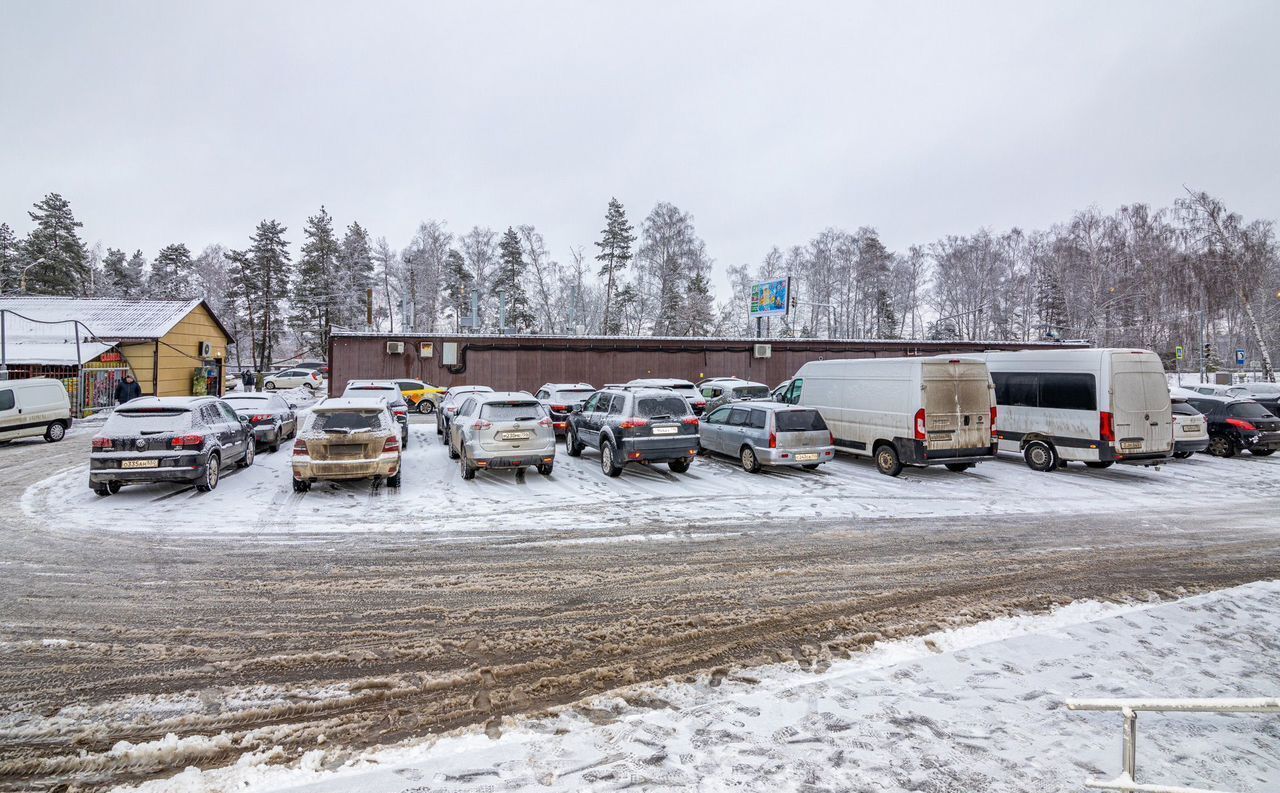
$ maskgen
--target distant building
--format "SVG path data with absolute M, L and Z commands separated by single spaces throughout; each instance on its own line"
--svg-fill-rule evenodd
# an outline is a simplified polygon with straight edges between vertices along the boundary
M 64 381 L 79 416 L 113 405 L 115 385 L 126 371 L 131 371 L 146 395 L 187 396 L 199 393 L 223 394 L 227 349 L 235 341 L 204 300 L 141 300 L 22 296 L 0 298 L 0 377 L 18 378 L 37 376 L 55 377 Z

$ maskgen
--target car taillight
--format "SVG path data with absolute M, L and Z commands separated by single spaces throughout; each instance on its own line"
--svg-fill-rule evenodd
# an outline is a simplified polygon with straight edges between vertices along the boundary
M 269 414 L 258 414 L 251 417 L 251 422 L 256 423 L 272 420 L 273 416 Z
M 383 452 L 399 451 L 400 447 L 400 442 L 398 437 L 392 436 L 386 439 L 384 443 Z
M 401 417 L 407 416 L 407 408 L 401 407 L 394 407 L 393 412 L 396 416 Z
M 566 405 L 552 405 L 550 409 L 557 412 L 568 412 L 570 408 Z
M 927 439 L 926 426 L 926 411 L 922 408 L 916 412 L 914 419 L 914 439 L 922 441 Z
M 770 431 L 768 447 L 771 448 L 777 448 L 777 440 L 776 433 Z
M 648 419 L 627 419 L 619 424 L 619 429 L 631 429 L 644 427 L 648 425 Z
M 92 449 L 111 449 L 113 446 L 113 442 L 111 438 L 96 437 L 92 439 Z
M 1227 418 L 1226 422 L 1230 425 L 1244 431 L 1251 432 L 1257 431 L 1257 427 L 1250 422 L 1235 418 Z
M 684 425 L 688 425 L 695 426 L 699 425 L 700 421 L 697 417 L 690 416 L 683 419 L 682 422 Z
M 835 445 L 836 441 L 834 437 L 834 434 L 829 432 L 829 445 Z
M 997 407 L 993 405 L 990 409 L 990 427 L 993 433 L 994 433 L 996 425 L 998 413 Z
M 1100 439 L 1105 442 L 1115 442 L 1114 418 L 1111 412 L 1100 412 Z
M 292 454 L 295 456 L 309 456 L 309 451 L 305 441 L 295 441 Z
M 473 425 L 474 430 L 487 430 L 492 428 L 492 423 L 486 420 L 477 420 Z
M 203 446 L 204 442 L 204 436 L 199 434 L 189 434 L 182 436 L 173 438 L 171 442 L 172 448 L 178 449 Z
M 543 418 L 538 421 L 538 426 L 546 428 L 552 427 L 552 421 L 548 418 Z

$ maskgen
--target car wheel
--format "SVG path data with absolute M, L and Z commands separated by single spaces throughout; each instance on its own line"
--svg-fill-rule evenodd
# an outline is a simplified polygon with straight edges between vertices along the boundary
M 960 473 L 968 470 L 975 465 L 972 463 L 949 463 L 944 466 L 950 471 Z
M 1114 461 L 1085 461 L 1085 465 L 1089 468 L 1094 469 L 1105 469 L 1111 467 Z
M 570 457 L 580 457 L 584 449 L 583 445 L 579 440 L 573 425 L 570 425 L 566 437 L 566 451 Z
M 292 479 L 294 492 L 303 493 L 310 491 L 311 484 L 309 481 L 300 479 Z
M 459 454 L 454 448 L 451 442 L 451 438 L 446 437 L 445 442 L 448 448 L 448 455 L 450 459 L 459 459 Z
M 100 497 L 106 497 L 114 494 L 115 491 L 111 490 L 108 485 L 95 485 L 92 490 Z
M 399 488 L 401 485 L 402 477 L 401 479 L 402 469 L 398 468 L 396 474 L 393 475 L 386 478 L 385 483 L 387 487 L 394 488 Z
M 416 407 L 417 408 L 417 412 L 423 415 L 431 415 L 434 411 L 434 406 L 432 402 L 429 398 L 424 397 L 423 399 L 419 401 Z
M 1216 435 L 1211 438 L 1208 452 L 1212 455 L 1217 457 L 1228 458 L 1234 456 L 1236 452 L 1234 443 L 1228 438 L 1222 435 Z
M 1275 449 L 1261 449 L 1253 448 L 1255 449 L 1250 449 L 1250 453 L 1255 456 L 1263 456 L 1261 457 L 1269 456 L 1274 453 Z
M 50 443 L 62 440 L 65 436 L 66 427 L 60 421 L 56 421 L 49 424 L 44 435 L 45 441 Z
M 622 466 L 617 464 L 615 460 L 615 454 L 613 446 L 610 442 L 606 441 L 601 444 L 601 467 L 604 474 L 609 477 L 615 478 L 621 475 L 622 470 Z
M 678 458 L 678 459 L 670 461 L 668 465 L 670 470 L 675 473 L 683 473 L 687 472 L 690 466 L 690 458 Z
M 554 465 L 552 464 L 539 464 L 537 468 L 538 473 L 544 476 L 549 476 L 553 473 Z
M 264 384 L 264 390 L 272 391 L 276 390 L 276 385 L 273 381 L 269 381 Z
M 895 447 L 891 444 L 887 443 L 883 443 L 875 450 L 875 462 L 878 471 L 883 474 L 896 477 L 902 472 L 902 465 Z
M 460 471 L 462 479 L 467 480 L 474 480 L 476 473 L 476 469 L 470 465 L 465 456 L 465 454 L 458 456 L 460 461 Z
M 1058 468 L 1058 456 L 1053 446 L 1045 441 L 1036 440 L 1029 443 L 1024 449 L 1024 460 L 1030 469 L 1041 472 L 1048 472 Z
M 1192 452 L 1175 452 L 1173 456 L 1178 459 L 1187 459 L 1192 456 Z
M 215 453 L 209 456 L 203 478 L 196 485 L 197 490 L 201 492 L 209 492 L 215 489 L 217 486 L 220 474 L 220 456 Z
M 315 391 L 316 387 L 314 384 L 308 382 L 303 384 L 303 386 L 313 392 Z
M 802 465 L 803 468 L 807 470 L 815 470 L 819 467 L 820 463 L 811 463 Z
M 758 473 L 760 470 L 760 465 L 757 457 L 754 451 L 750 446 L 744 445 L 740 451 L 740 460 L 743 470 L 752 473 Z
M 438 416 L 437 415 L 436 426 L 436 432 L 438 436 L 443 436 L 443 428 Z
M 256 453 L 256 440 L 250 437 L 246 449 L 245 453 L 241 460 L 237 462 L 237 467 L 242 468 L 246 468 L 252 465 L 254 461 Z
M 401 442 L 402 448 L 407 449 L 409 445 L 409 434 L 406 428 L 402 435 Z

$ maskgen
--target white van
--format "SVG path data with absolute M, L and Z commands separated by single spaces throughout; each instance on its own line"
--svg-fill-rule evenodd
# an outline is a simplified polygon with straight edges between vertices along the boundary
M 25 379 L 0 381 L 0 445 L 21 438 L 43 436 L 47 442 L 61 441 L 71 424 L 70 402 L 65 388 L 59 380 L 48 378 Z
M 917 357 L 815 361 L 804 364 L 777 395 L 778 401 L 817 408 L 832 432 L 837 450 L 874 458 L 878 471 L 895 477 L 904 466 L 944 465 L 952 471 L 962 471 L 996 455 L 990 428 L 995 420 L 994 390 L 986 365 L 973 359 Z
M 1000 451 L 1022 454 L 1028 466 L 1037 471 L 1050 471 L 1069 461 L 1081 461 L 1092 468 L 1106 468 L 1116 462 L 1151 466 L 1165 460 L 1173 454 L 1173 429 L 1169 390 L 1162 363 L 1156 354 L 1147 350 L 1103 348 L 1078 350 L 1033 350 L 1010 352 L 992 352 L 971 356 L 986 362 L 995 384 L 999 415 L 995 430 Z

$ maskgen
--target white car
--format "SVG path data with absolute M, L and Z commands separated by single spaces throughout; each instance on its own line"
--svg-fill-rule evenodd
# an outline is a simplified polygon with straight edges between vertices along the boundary
M 1193 453 L 1207 450 L 1210 440 L 1208 432 L 1208 421 L 1203 414 L 1184 399 L 1175 398 L 1171 401 L 1172 417 L 1172 428 L 1174 439 L 1174 458 L 1185 459 L 1191 457 Z
M 307 369 L 295 368 L 268 375 L 263 378 L 263 387 L 268 391 L 301 387 L 305 387 L 315 391 L 321 388 L 323 380 L 319 372 Z
M 641 378 L 629 381 L 626 385 L 630 387 L 640 387 L 665 388 L 673 390 L 686 399 L 695 414 L 700 415 L 705 410 L 707 403 L 706 399 L 693 383 L 687 380 L 666 378 Z

